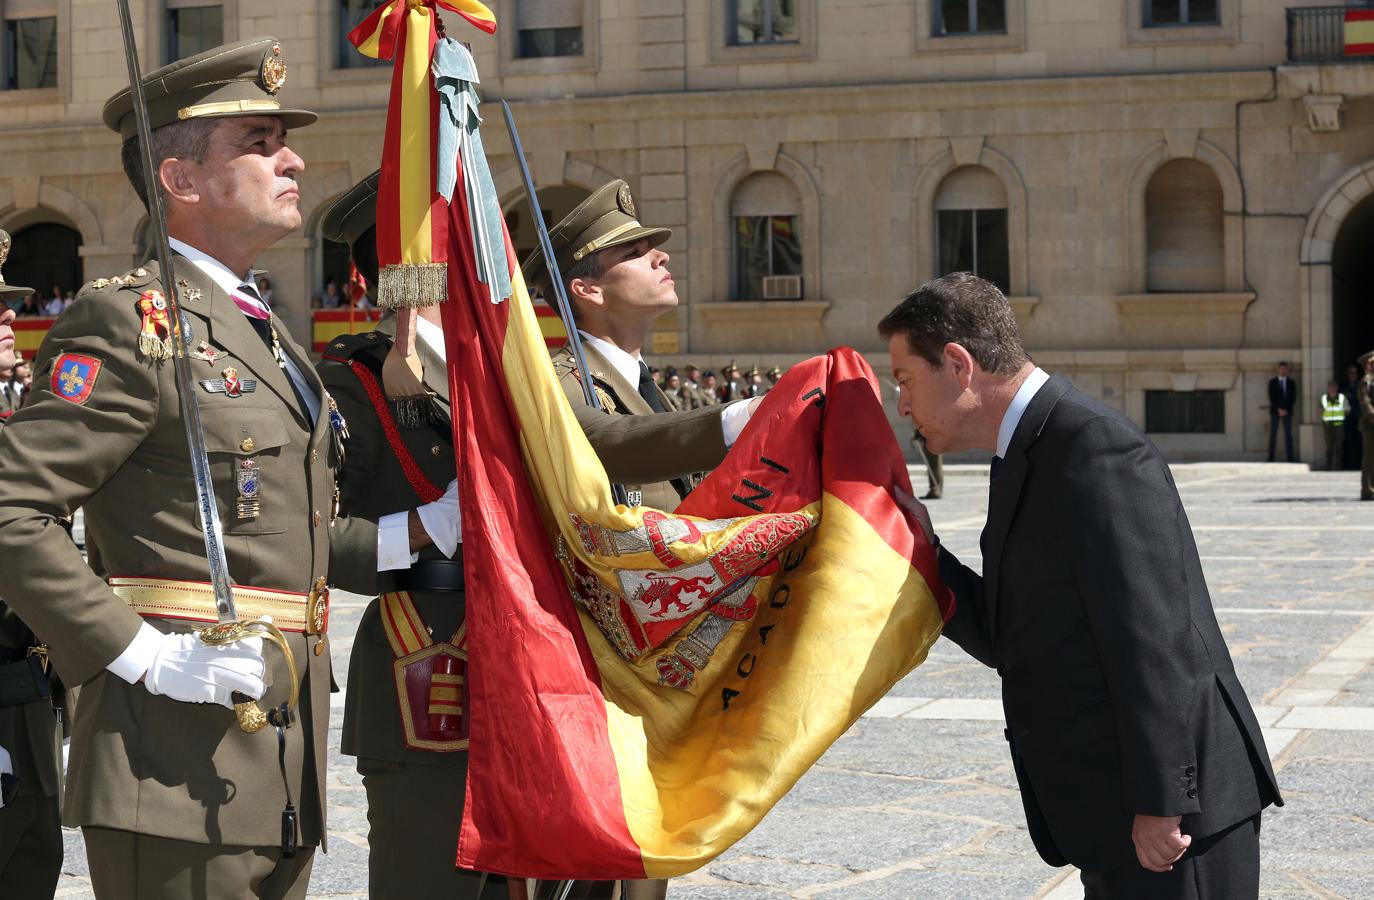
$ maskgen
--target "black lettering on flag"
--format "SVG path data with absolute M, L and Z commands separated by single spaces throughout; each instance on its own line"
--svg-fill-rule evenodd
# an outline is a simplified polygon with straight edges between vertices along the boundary
M 770 633 L 776 625 L 774 623 L 769 625 L 760 627 L 758 630 L 758 634 L 760 641 L 760 643 L 766 645 Z
M 760 513 L 766 512 L 764 508 L 755 501 L 765 500 L 774 495 L 772 491 L 745 477 L 741 482 L 743 487 L 755 492 L 746 496 L 738 494 L 733 494 L 732 499 Z
M 773 608 L 778 609 L 784 608 L 790 600 L 790 586 L 786 584 L 782 584 L 775 589 L 770 597 L 769 605 Z
M 791 470 L 781 464 L 765 456 L 760 456 L 760 462 L 764 465 L 784 474 L 788 474 Z
M 723 710 L 728 710 L 731 702 L 735 697 L 739 696 L 740 692 L 729 688 L 723 688 L 722 691 Z
M 751 675 L 757 661 L 757 657 L 752 653 L 746 653 L 740 660 L 737 666 L 737 674 L 742 678 L 746 678 Z
M 817 398 L 815 405 L 818 408 L 823 408 L 825 404 L 826 398 L 824 392 L 820 387 L 816 387 L 802 396 L 802 401 L 805 401 L 813 397 Z
M 785 573 L 789 573 L 798 568 L 804 559 L 809 548 L 809 544 L 800 547 L 798 552 L 794 553 L 794 548 L 789 548 L 782 562 L 782 568 Z

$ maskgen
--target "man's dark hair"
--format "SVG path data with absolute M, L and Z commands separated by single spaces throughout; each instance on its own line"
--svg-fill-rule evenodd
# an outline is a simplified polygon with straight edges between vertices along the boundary
M 1280 367 L 1288 368 L 1290 363 L 1281 360 L 1277 365 Z
M 580 322 L 581 316 L 578 306 L 574 299 L 572 291 L 572 282 L 576 279 L 596 279 L 604 275 L 608 267 L 605 263 L 607 258 L 604 249 L 585 256 L 573 263 L 563 275 L 565 289 L 575 322 Z
M 943 347 L 952 342 L 964 347 L 983 371 L 1001 375 L 1013 375 L 1031 359 L 1024 348 L 1011 306 L 996 285 L 971 273 L 959 272 L 945 275 L 921 285 L 882 319 L 877 328 L 885 339 L 901 333 L 912 352 L 937 370 L 943 366 Z
M 171 158 L 184 159 L 203 164 L 208 153 L 211 135 L 219 119 L 189 119 L 162 126 L 152 131 L 151 138 L 154 166 L 159 166 L 162 161 Z M 149 204 L 139 139 L 136 135 L 124 141 L 121 150 L 121 161 L 126 176 L 147 210 Z

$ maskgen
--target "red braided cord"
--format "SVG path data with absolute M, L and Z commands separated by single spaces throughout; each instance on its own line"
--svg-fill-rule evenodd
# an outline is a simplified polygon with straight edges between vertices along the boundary
M 373 406 L 388 442 L 413 490 L 425 502 L 433 502 L 443 497 L 444 491 L 430 483 L 403 442 L 384 394 L 373 372 L 363 363 L 357 360 L 350 360 L 349 365 L 362 384 Z

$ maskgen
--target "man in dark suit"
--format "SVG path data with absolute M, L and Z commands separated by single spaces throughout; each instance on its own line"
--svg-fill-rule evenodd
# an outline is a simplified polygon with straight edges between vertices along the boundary
M 1131 421 L 1036 367 L 1024 350 L 1010 306 L 995 285 L 959 272 L 923 285 L 883 319 L 903 414 L 909 415 L 937 454 L 977 448 L 995 451 L 989 513 L 982 537 L 983 573 L 980 577 L 940 547 L 940 568 L 959 605 L 944 634 L 1001 675 L 1008 739 L 1033 843 L 1048 864 L 1079 866 L 1088 898 L 1257 897 L 1259 811 L 1281 801 L 1257 722 L 1237 677 L 1214 616 L 1190 527 L 1164 458 Z M 927 524 L 924 508 L 908 497 L 907 505 Z
M 1277 433 L 1281 425 L 1284 434 L 1286 461 L 1293 462 L 1292 418 L 1297 395 L 1296 381 L 1289 374 L 1289 364 L 1282 360 L 1277 366 L 1277 375 L 1268 382 L 1268 391 L 1270 406 L 1270 428 L 1267 461 L 1271 462 L 1275 461 L 1275 456 Z

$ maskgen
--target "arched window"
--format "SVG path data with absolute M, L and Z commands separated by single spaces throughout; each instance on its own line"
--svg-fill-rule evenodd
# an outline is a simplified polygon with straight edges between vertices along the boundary
M 741 181 L 732 194 L 730 207 L 733 240 L 732 299 L 746 301 L 769 300 L 799 300 L 803 298 L 802 282 L 801 197 L 795 185 L 786 177 L 775 172 L 757 172 Z
M 1216 292 L 1225 290 L 1225 272 L 1222 188 L 1216 175 L 1208 165 L 1193 158 L 1176 158 L 1162 165 L 1151 176 L 1145 191 L 1146 245 L 1146 290 L 1152 292 Z
M 80 232 L 66 225 L 51 222 L 34 224 L 18 230 L 12 235 L 13 241 L 10 256 L 4 272 L 7 282 L 33 287 L 46 297 L 53 297 L 53 287 L 60 288 L 63 296 L 70 296 L 84 284 L 84 262 L 78 251 L 83 241 Z
M 1008 237 L 1008 215 L 1006 191 L 1000 179 L 989 169 L 975 164 L 955 168 L 941 182 L 935 194 L 937 274 L 962 271 L 972 272 L 994 283 L 1005 293 L 1010 293 L 1010 267 Z

